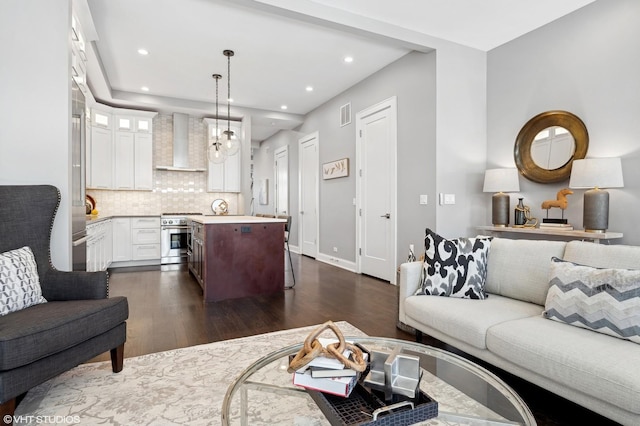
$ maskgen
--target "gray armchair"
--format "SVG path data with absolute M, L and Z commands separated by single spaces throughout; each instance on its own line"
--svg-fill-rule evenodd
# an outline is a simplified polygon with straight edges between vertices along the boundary
M 46 185 L 33 186 L 0 186 L 0 254 L 29 245 L 34 255 L 43 296 L 48 301 L 0 317 L 0 416 L 13 415 L 16 405 L 16 400 L 33 387 L 106 351 L 111 351 L 112 371 L 118 374 L 123 368 L 124 343 L 126 339 L 126 320 L 128 316 L 128 303 L 125 297 L 108 298 L 108 272 L 67 272 L 56 270 L 50 262 L 50 240 L 53 223 L 61 196 L 55 187 Z

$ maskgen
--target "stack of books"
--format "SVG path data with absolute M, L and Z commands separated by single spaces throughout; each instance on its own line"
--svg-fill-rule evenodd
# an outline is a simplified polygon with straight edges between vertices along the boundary
M 336 359 L 330 358 L 323 356 L 319 356 L 313 360 L 306 366 L 293 373 L 293 384 L 308 389 L 322 392 L 344 397 L 348 397 L 356 385 L 360 377 L 360 373 L 355 370 L 345 367 L 341 362 Z M 325 348 L 327 344 L 335 342 L 334 340 L 319 338 Z M 342 353 L 347 358 L 351 355 L 351 351 L 347 349 Z M 368 354 L 364 353 L 365 361 Z
M 559 223 L 544 223 L 544 222 L 540 224 L 540 229 L 564 230 L 572 230 L 574 229 L 572 225 L 571 224 Z

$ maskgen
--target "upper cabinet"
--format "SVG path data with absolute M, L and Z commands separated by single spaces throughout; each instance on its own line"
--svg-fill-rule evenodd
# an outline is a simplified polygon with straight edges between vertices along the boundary
M 219 164 L 208 162 L 207 192 L 241 192 L 242 146 L 236 154 L 227 157 L 223 163 Z M 207 149 L 212 144 L 215 139 L 216 133 L 215 119 L 205 118 L 204 120 L 207 125 Z M 241 122 L 231 122 L 231 130 L 237 135 L 241 135 Z M 218 132 L 220 133 L 228 128 L 226 120 L 220 120 L 218 123 Z
M 124 190 L 153 190 L 153 153 L 152 120 L 157 113 L 122 109 L 101 106 L 92 109 L 91 116 L 91 131 L 90 146 L 87 150 L 90 155 L 87 160 L 89 173 L 87 185 L 90 188 Z
M 85 47 L 86 39 L 79 22 L 75 14 L 72 15 L 71 38 L 71 70 L 72 76 L 84 94 L 87 92 L 87 79 L 86 75 L 87 71 L 87 59 Z

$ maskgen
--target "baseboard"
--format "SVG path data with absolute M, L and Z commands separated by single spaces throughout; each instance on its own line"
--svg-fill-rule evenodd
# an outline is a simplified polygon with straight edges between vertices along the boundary
M 291 252 L 292 253 L 300 254 L 300 249 L 299 247 L 294 245 L 290 245 L 289 248 L 289 249 Z
M 349 261 L 325 254 L 319 253 L 315 260 L 336 266 L 354 273 L 356 272 L 356 266 L 355 262 Z

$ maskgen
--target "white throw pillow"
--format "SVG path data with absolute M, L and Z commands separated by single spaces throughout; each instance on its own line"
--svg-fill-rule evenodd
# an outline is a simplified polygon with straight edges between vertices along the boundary
M 10 251 L 0 254 L 0 316 L 26 308 L 33 305 L 48 302 L 42 295 L 37 268 L 34 256 L 30 248 L 25 246 L 21 248 Z

